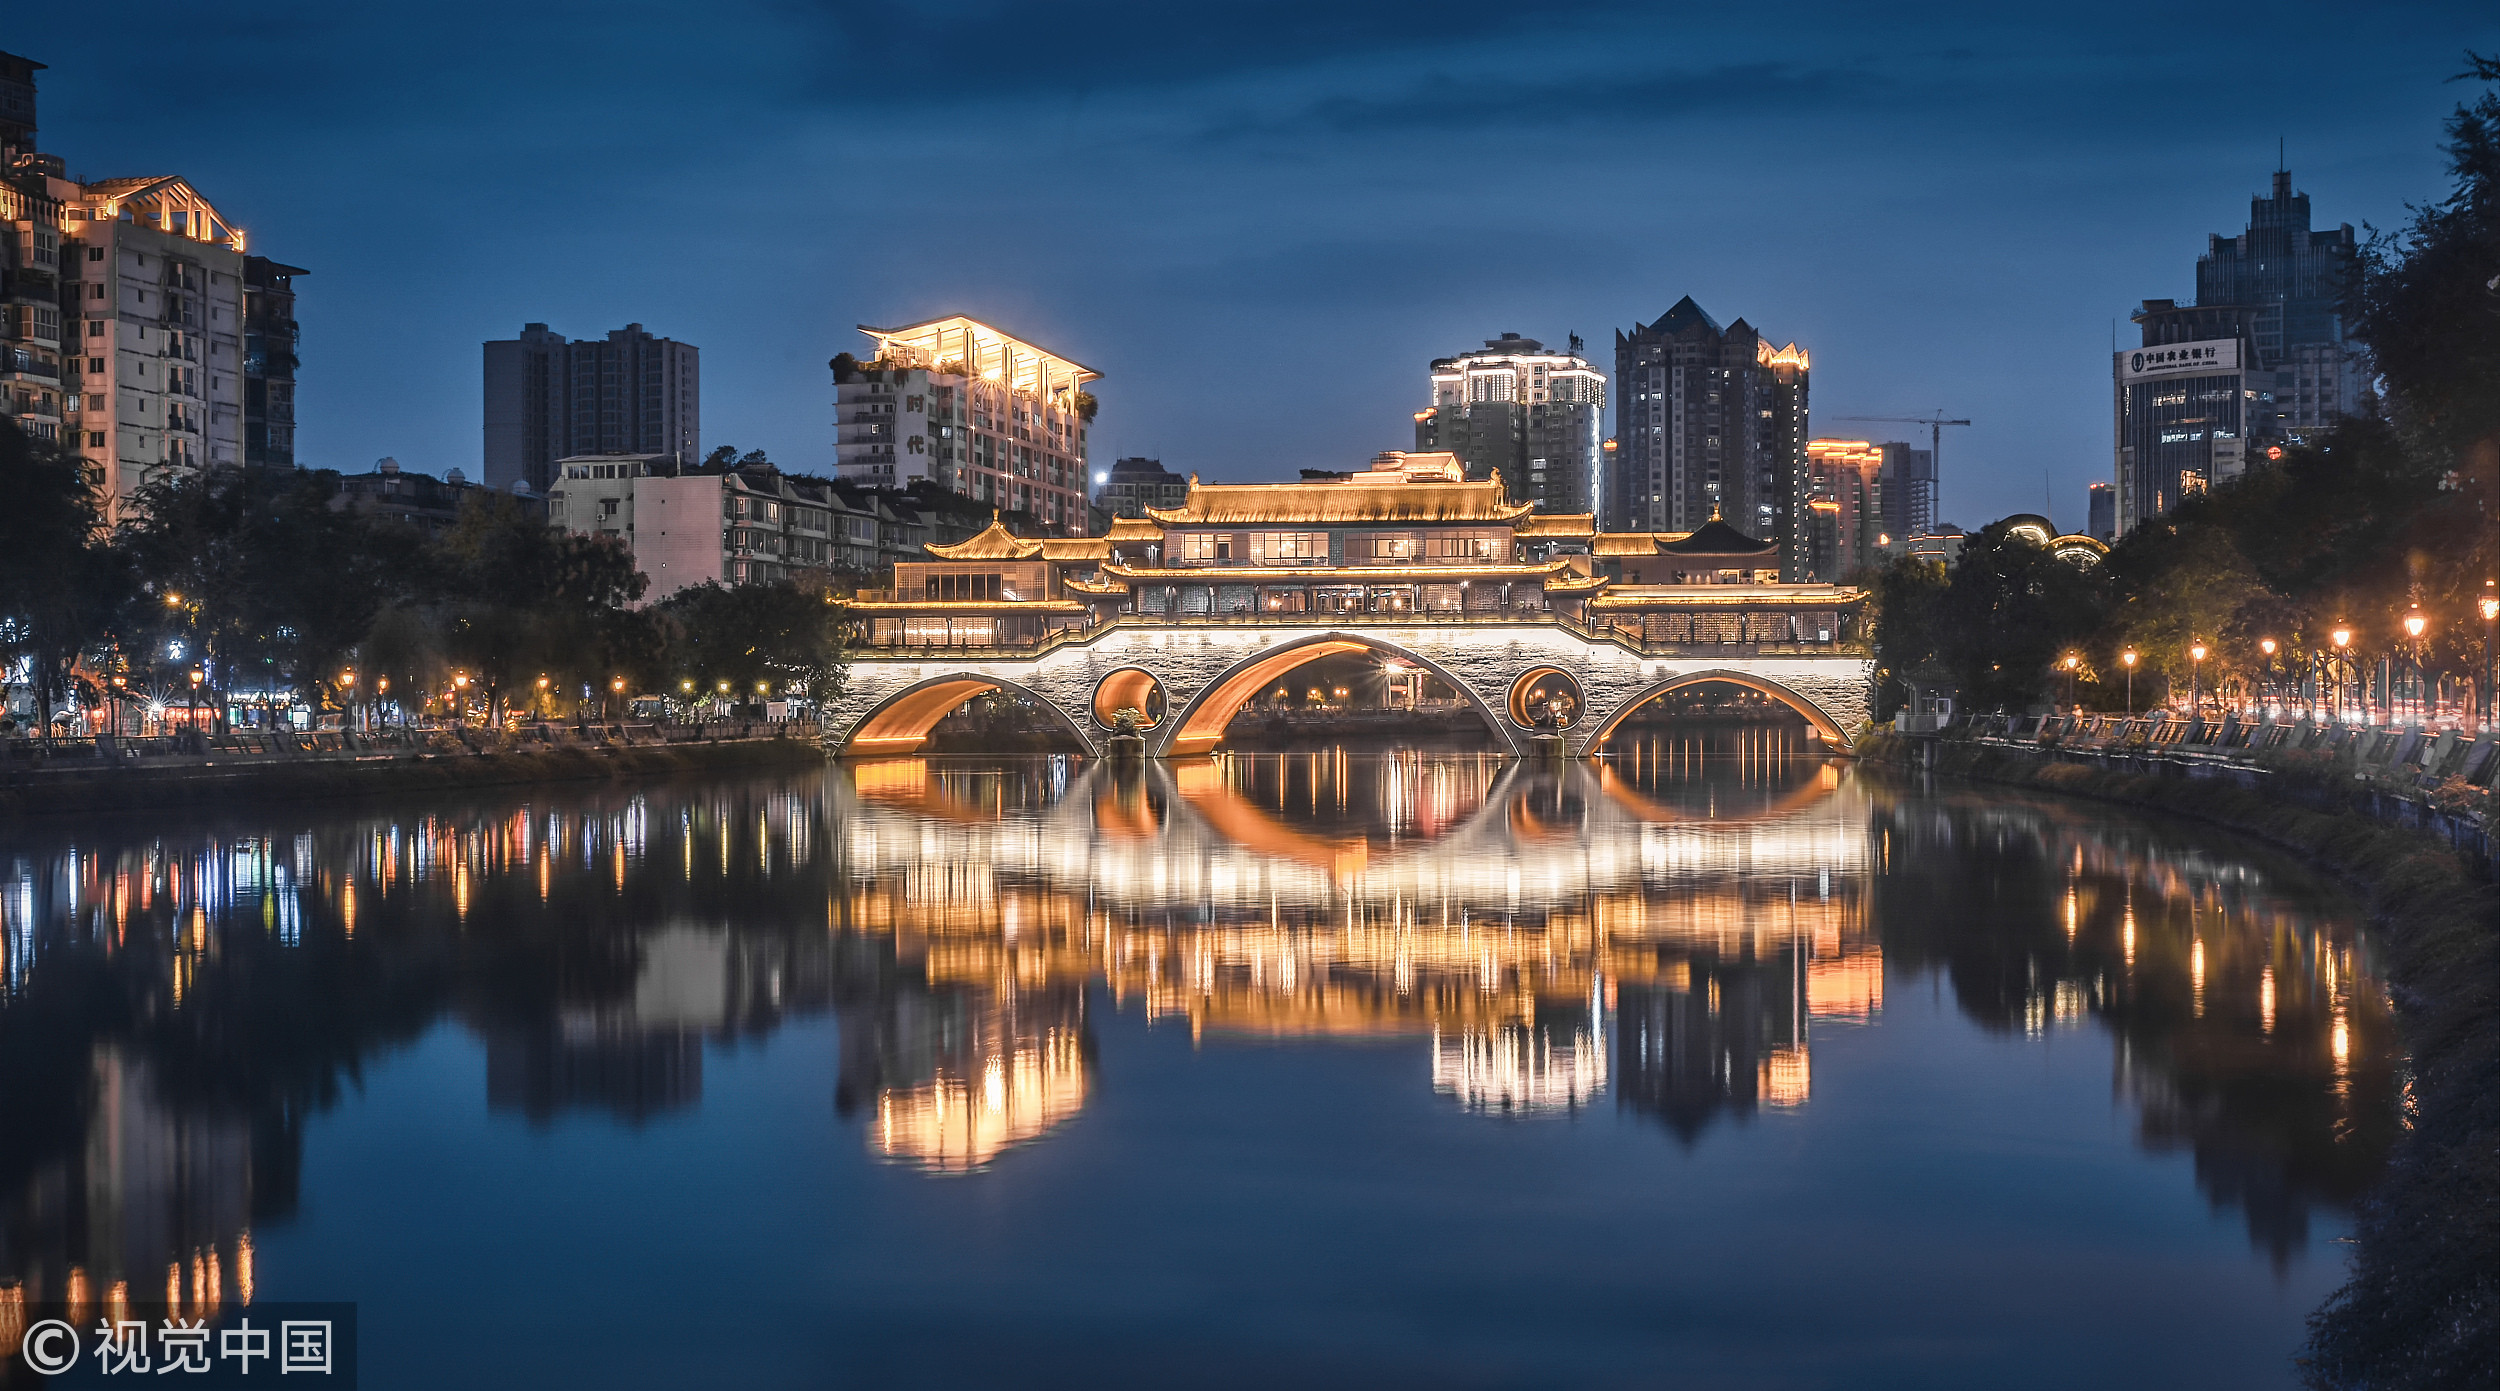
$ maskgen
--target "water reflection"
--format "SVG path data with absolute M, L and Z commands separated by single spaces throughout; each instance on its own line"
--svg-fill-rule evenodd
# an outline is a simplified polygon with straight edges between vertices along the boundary
M 1645 733 L 1602 762 L 1547 771 L 1470 755 L 1303 753 L 1235 757 L 1119 773 L 1070 761 L 899 760 L 778 780 L 452 801 L 422 812 L 135 828 L 125 821 L 16 840 L 0 867 L 0 1296 L 105 1301 L 170 1293 L 197 1308 L 252 1297 L 254 1228 L 291 1216 L 305 1130 L 378 1055 L 451 1019 L 481 1044 L 483 1097 L 508 1124 L 647 1125 L 700 1111 L 707 1062 L 800 1016 L 831 1013 L 841 1044 L 828 1098 L 874 1155 L 941 1174 L 981 1170 L 1081 1119 L 1095 1086 L 1095 1008 L 1130 1011 L 1201 1041 L 1382 1039 L 1415 1052 L 1414 1086 L 1485 1117 L 1572 1117 L 1609 1107 L 1698 1146 L 1718 1124 L 1817 1105 L 1816 1048 L 1932 982 L 2008 1046 L 2049 1046 L 2066 1030 L 2114 1034 L 2117 1090 L 2145 1147 L 2192 1154 L 2198 1184 L 2278 1260 L 2303 1247 L 2312 1210 L 2350 1201 L 2378 1165 L 2395 1119 L 2388 1008 L 2365 942 L 2280 865 L 2212 852 L 2194 835 L 2063 804 L 1888 788 L 1772 730 L 1699 741 Z

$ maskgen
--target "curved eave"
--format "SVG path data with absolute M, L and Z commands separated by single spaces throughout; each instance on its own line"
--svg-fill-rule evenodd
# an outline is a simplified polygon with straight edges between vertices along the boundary
M 1129 592 L 1128 585 L 1115 583 L 1094 583 L 1068 576 L 1061 581 L 1063 588 L 1074 593 L 1099 596 L 1114 596 L 1125 595 Z
M 1737 609 L 1788 608 L 1806 609 L 1847 608 L 1862 605 L 1867 598 L 1863 590 L 1828 588 L 1805 590 L 1776 590 L 1754 586 L 1695 585 L 1617 587 L 1614 591 L 1590 600 L 1590 607 L 1603 610 L 1724 608 Z

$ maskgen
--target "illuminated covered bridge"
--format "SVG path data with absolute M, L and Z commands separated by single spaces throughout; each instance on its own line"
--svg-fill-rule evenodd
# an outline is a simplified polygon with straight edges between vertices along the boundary
M 1097 751 L 1122 708 L 1145 715 L 1148 753 L 1181 757 L 1215 750 L 1235 714 L 1284 687 L 1298 667 L 1335 655 L 1372 653 L 1391 671 L 1433 676 L 1476 710 L 1505 747 L 1524 752 L 1533 730 L 1558 724 L 1570 753 L 1596 753 L 1635 709 L 1660 696 L 1711 681 L 1746 688 L 1795 710 L 1831 747 L 1845 749 L 1869 715 L 1870 666 L 1856 630 L 1864 596 L 1842 586 L 1779 584 L 1774 549 L 1716 521 L 1692 533 L 1595 533 L 1589 517 L 1537 515 L 1504 499 L 1501 480 L 1463 481 L 1447 455 L 1384 455 L 1368 473 L 1304 484 L 1193 486 L 1187 505 L 1119 522 L 1107 537 L 1024 539 L 997 526 L 956 546 L 929 546 L 931 559 L 897 564 L 893 589 L 862 595 L 853 610 L 863 629 L 844 692 L 824 708 L 828 746 L 862 757 L 921 751 L 938 721 L 978 695 L 1020 693 L 1055 714 L 1086 750 Z

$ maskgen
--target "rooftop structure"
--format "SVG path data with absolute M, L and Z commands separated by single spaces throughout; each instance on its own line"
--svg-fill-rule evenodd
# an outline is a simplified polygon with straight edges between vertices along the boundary
M 837 466 L 843 480 L 870 486 L 902 487 L 920 479 L 998 508 L 1030 512 L 1062 534 L 1082 535 L 1088 528 L 1086 447 L 1094 400 L 1083 389 L 1099 372 L 962 315 L 896 328 L 858 327 L 876 343 L 871 360 L 853 367 L 836 358 Z
M 1477 351 L 1435 360 L 1431 365 L 1431 405 L 1415 414 L 1417 450 L 1449 452 L 1461 458 L 1466 478 L 1484 479 L 1498 472 L 1506 479 L 1510 498 L 1550 512 L 1585 513 L 1595 509 L 1605 428 L 1606 378 L 1579 354 L 1579 339 L 1572 337 L 1569 352 L 1551 352 L 1537 340 L 1506 332 Z

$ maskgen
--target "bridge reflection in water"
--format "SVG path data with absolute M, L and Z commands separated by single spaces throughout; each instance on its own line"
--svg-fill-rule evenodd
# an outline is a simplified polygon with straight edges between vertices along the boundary
M 2398 1114 L 2385 988 L 2351 918 L 2288 866 L 2079 804 L 1890 788 L 1786 735 L 1631 733 L 1610 758 L 1545 770 L 1473 755 L 1294 753 L 1147 767 L 1125 778 L 1073 761 L 880 761 L 785 777 L 645 788 L 565 788 L 449 799 L 421 810 L 85 826 L 21 835 L 0 864 L 0 1323 L 31 1299 L 249 1301 L 264 1261 L 254 1229 L 294 1222 L 307 1131 L 389 1053 L 450 1027 L 477 1038 L 487 1110 L 508 1126 L 570 1116 L 626 1129 L 703 1110 L 706 1068 L 740 1066 L 733 1046 L 830 1014 L 841 1041 L 831 1097 L 879 1156 L 941 1172 L 982 1168 L 1085 1114 L 1105 1004 L 1206 1041 L 1386 1038 L 1414 1051 L 1413 1087 L 1486 1115 L 1584 1114 L 1609 1104 L 1693 1143 L 1718 1122 L 1817 1103 L 1835 1030 L 1880 1019 L 1906 981 L 1932 982 L 1964 1019 L 2014 1044 L 2104 1030 L 2141 1146 L 2193 1155 L 2197 1185 L 2279 1259 L 2303 1246 L 2312 1209 L 2349 1202 L 2374 1175 Z
M 1247 756 L 1075 778 L 1057 798 L 1005 789 L 1017 775 L 915 759 L 859 764 L 842 801 L 845 927 L 892 937 L 901 970 L 989 1001 L 998 1046 L 880 1099 L 878 1144 L 939 1168 L 978 1164 L 1071 1111 L 1083 1095 L 1074 1038 L 1086 980 L 1101 978 L 1114 1005 L 1189 1026 L 1194 1036 L 1413 1036 L 1429 1050 L 1431 1086 L 1470 1108 L 1517 1113 L 1580 1107 L 1609 1086 L 1689 1134 L 1721 1110 L 1801 1105 L 1810 1097 L 1810 1030 L 1819 1021 L 1865 1021 L 1882 1008 L 1882 954 L 1866 929 L 1866 793 L 1791 741 L 1754 749 L 1717 788 L 1729 805 L 1682 807 L 1672 760 L 1539 770 L 1491 757 L 1350 757 L 1340 752 Z M 987 1098 L 992 1120 L 967 1118 L 965 1104 Z

